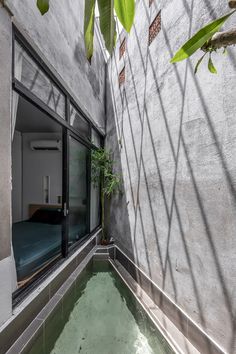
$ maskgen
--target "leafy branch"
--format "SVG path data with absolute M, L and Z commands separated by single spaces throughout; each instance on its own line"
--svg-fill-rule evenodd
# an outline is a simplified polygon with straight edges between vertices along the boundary
M 84 17 L 84 38 L 87 58 L 90 62 L 93 54 L 94 28 L 95 20 L 95 11 L 96 5 L 98 5 L 99 15 L 99 24 L 101 33 L 104 39 L 106 49 L 111 54 L 115 46 L 117 35 L 114 14 L 115 13 L 125 30 L 129 33 L 134 20 L 135 10 L 135 0 L 85 0 Z M 195 73 L 197 73 L 199 67 L 208 52 L 208 67 L 211 73 L 217 73 L 212 60 L 212 53 L 223 47 L 224 49 L 228 46 L 236 44 L 236 28 L 223 32 L 219 32 L 224 23 L 234 14 L 235 10 L 215 20 L 202 28 L 180 48 L 171 60 L 171 63 L 175 63 L 188 58 L 200 49 L 204 51 L 203 55 L 197 63 L 195 67 Z M 37 0 L 37 5 L 42 15 L 44 15 L 49 9 L 49 0 Z M 236 0 L 228 0 L 229 7 L 232 9 L 236 9 L 236 4 Z
M 195 74 L 196 74 L 200 65 L 205 57 L 207 53 L 209 53 L 208 68 L 211 73 L 216 74 L 217 72 L 212 60 L 212 52 L 217 51 L 217 49 L 224 47 L 225 48 L 230 45 L 236 44 L 236 29 L 224 32 L 219 32 L 224 23 L 234 14 L 236 9 L 228 14 L 208 24 L 202 28 L 180 48 L 171 60 L 170 63 L 175 63 L 183 60 L 188 58 L 193 55 L 196 51 L 200 49 L 205 52 L 203 56 L 199 59 L 195 67 Z M 236 0 L 229 0 L 229 8 L 236 8 Z

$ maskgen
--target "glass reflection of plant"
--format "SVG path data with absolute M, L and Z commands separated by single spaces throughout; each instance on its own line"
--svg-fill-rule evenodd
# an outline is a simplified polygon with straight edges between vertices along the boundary
M 100 187 L 101 201 L 101 213 L 102 235 L 102 241 L 108 241 L 108 238 L 105 232 L 104 224 L 105 220 L 105 198 L 110 198 L 112 194 L 119 192 L 120 182 L 120 178 L 117 174 L 113 172 L 113 161 L 110 155 L 110 153 L 103 148 L 98 148 L 100 149 L 92 150 L 91 155 L 91 163 L 92 177 L 91 177 L 93 185 L 98 188 Z

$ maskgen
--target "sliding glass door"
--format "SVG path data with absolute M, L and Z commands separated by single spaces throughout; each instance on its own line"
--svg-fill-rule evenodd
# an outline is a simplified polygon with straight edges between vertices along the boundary
M 77 140 L 71 136 L 69 138 L 69 246 L 80 240 L 82 238 L 89 233 L 88 221 L 89 219 L 89 178 L 88 174 L 89 168 L 89 149 L 83 145 Z
M 18 285 L 20 287 L 24 285 L 50 265 L 61 256 L 62 224 L 63 224 L 62 201 L 63 192 L 62 187 L 63 178 L 62 174 L 63 156 L 63 131 L 61 126 L 42 111 L 22 97 L 15 94 L 16 101 L 13 102 L 16 108 L 13 118 L 12 163 L 12 240 Z
M 35 52 L 18 31 L 14 28 L 13 61 L 13 79 L 12 86 L 13 90 L 12 109 L 12 182 L 13 186 L 12 197 L 12 241 L 19 291 L 24 291 L 24 287 L 41 276 L 49 268 L 62 257 L 67 257 L 69 249 L 87 236 L 100 225 L 100 186 L 93 186 L 91 182 L 91 150 L 100 147 L 102 138 L 97 129 L 67 91 Z

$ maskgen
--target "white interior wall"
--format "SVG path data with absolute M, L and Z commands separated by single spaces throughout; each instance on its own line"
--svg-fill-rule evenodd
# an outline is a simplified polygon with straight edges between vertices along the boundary
M 19 131 L 15 131 L 14 136 L 12 147 L 12 187 L 13 185 L 12 194 L 12 221 L 13 223 L 18 222 L 22 220 L 22 136 L 20 132 Z
M 62 138 L 59 133 L 22 133 L 23 145 L 23 220 L 28 219 L 29 215 L 29 204 L 44 204 L 43 195 L 43 176 L 50 176 L 50 204 L 57 204 L 57 197 L 62 195 L 62 152 L 58 151 L 32 151 L 30 148 L 30 142 L 33 140 L 53 140 Z

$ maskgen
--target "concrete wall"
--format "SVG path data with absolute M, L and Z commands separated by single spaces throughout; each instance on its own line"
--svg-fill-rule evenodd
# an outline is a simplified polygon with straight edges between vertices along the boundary
M 12 288 L 11 281 L 11 223 L 11 143 L 10 110 L 11 96 L 11 61 L 8 59 L 11 58 L 11 23 L 9 15 L 0 3 L 0 41 L 1 45 L 0 56 L 0 75 L 1 79 L 0 92 L 0 98 L 1 102 L 0 107 L 0 122 L 1 126 L 0 133 L 0 159 L 1 163 L 0 174 L 0 255 L 0 308 L 0 325 L 11 315 L 11 292 Z
M 105 67 L 104 58 L 97 38 L 95 38 L 95 48 L 91 66 L 87 60 L 85 55 L 83 33 L 83 21 L 84 1 L 53 0 L 50 4 L 50 11 L 42 17 L 38 10 L 35 1 L 29 0 L 24 0 L 24 6 L 19 6 L 19 0 L 6 0 L 5 4 L 14 15 L 13 20 L 18 25 L 21 30 L 25 32 L 50 64 L 64 81 L 66 86 L 71 90 L 76 100 L 100 128 L 104 129 L 104 121 Z
M 12 144 L 12 221 L 13 223 L 17 222 L 22 221 L 22 135 L 19 131 L 15 131 L 14 136 L 14 138 Z
M 119 61 L 119 42 L 108 67 L 108 82 L 110 86 L 107 96 L 107 147 L 112 150 L 116 161 L 116 169 L 122 173 L 124 184 L 124 194 L 113 199 L 109 216 L 110 234 L 116 238 L 117 242 L 135 261 L 156 284 L 212 338 L 228 352 L 236 353 L 235 313 L 236 309 L 236 264 L 235 260 L 236 238 L 236 170 L 235 166 L 236 138 L 236 50 L 231 48 L 227 57 L 213 54 L 213 59 L 218 70 L 218 75 L 211 75 L 207 69 L 207 62 L 202 63 L 198 74 L 194 77 L 194 67 L 201 53 L 193 56 L 191 60 L 172 66 L 169 61 L 173 54 L 201 25 L 228 11 L 227 1 L 218 0 L 213 3 L 205 0 L 154 1 L 149 9 L 149 0 L 141 0 L 136 3 L 136 14 L 135 23 L 127 40 L 127 49 L 124 57 Z M 162 12 L 162 30 L 148 48 L 148 27 L 161 8 Z M 118 76 L 125 64 L 126 80 L 124 85 L 119 89 Z M 235 22 L 235 17 L 226 24 L 226 29 Z M 120 39 L 120 44 L 124 36 L 124 32 Z

